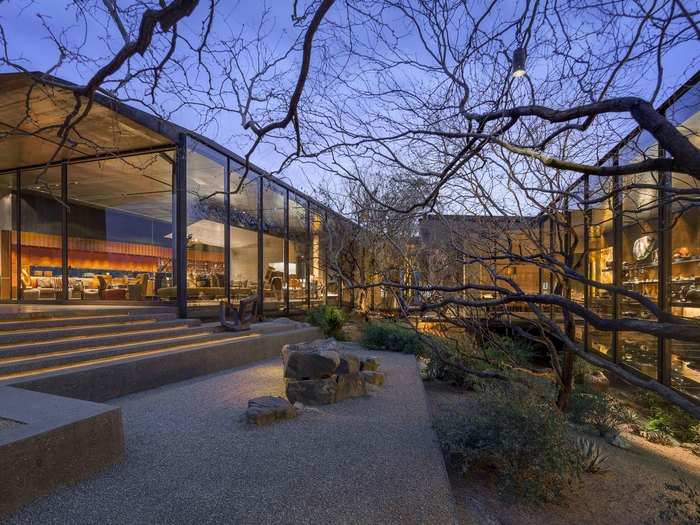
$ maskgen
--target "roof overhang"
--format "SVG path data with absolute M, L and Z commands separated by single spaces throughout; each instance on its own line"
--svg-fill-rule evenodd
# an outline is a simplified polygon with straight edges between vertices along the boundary
M 88 98 L 76 96 L 75 86 L 57 79 L 20 73 L 0 74 L 0 172 L 18 168 L 44 165 L 50 162 L 79 160 L 84 158 L 111 157 L 131 152 L 152 150 L 173 145 L 177 140 L 179 129 L 167 122 L 145 112 L 129 106 L 100 93 L 94 94 L 92 106 L 68 134 L 68 139 L 62 143 L 59 132 L 66 119 L 78 108 L 79 113 L 88 107 Z

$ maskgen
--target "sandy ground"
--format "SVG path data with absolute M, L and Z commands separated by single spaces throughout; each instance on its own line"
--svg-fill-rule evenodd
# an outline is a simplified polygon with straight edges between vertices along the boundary
M 585 525 L 613 524 L 618 525 L 638 525 L 657 515 L 658 509 L 657 497 L 666 482 L 677 483 L 679 478 L 683 478 L 700 490 L 700 458 L 682 447 L 668 447 L 652 444 L 636 436 L 624 435 L 633 444 L 629 450 L 622 450 L 609 445 L 600 438 L 601 447 L 608 458 L 609 471 L 601 474 L 585 474 L 580 485 L 573 488 L 571 494 L 564 501 L 540 506 L 531 506 L 520 502 L 504 501 L 488 483 L 476 476 L 468 479 L 457 473 L 449 474 L 461 524 L 466 524 Z M 426 381 L 425 385 L 433 417 L 444 407 L 456 403 L 473 403 L 475 411 L 480 408 L 473 401 L 473 395 L 462 393 L 448 386 Z
M 375 352 L 387 374 L 385 386 L 373 390 L 370 395 L 304 411 L 298 418 L 264 427 L 251 427 L 242 418 L 249 398 L 283 394 L 282 367 L 279 358 L 163 387 L 110 401 L 122 408 L 126 446 L 125 462 L 72 486 L 65 487 L 23 509 L 7 521 L 14 524 L 163 524 L 167 523 L 266 524 L 455 524 L 455 509 L 447 474 L 432 426 L 424 390 L 414 356 Z

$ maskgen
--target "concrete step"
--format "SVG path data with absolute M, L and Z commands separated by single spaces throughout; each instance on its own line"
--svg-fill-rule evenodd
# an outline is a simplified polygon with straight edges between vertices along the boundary
M 177 319 L 176 313 L 115 314 L 105 313 L 101 315 L 85 316 L 63 317 L 54 317 L 42 319 L 34 319 L 0 322 L 0 337 L 6 332 L 39 330 L 49 328 L 68 327 L 72 326 L 75 327 L 87 325 L 94 326 L 105 324 L 110 324 L 143 320 L 160 320 Z
M 0 346 L 0 359 L 19 357 L 28 357 L 43 354 L 114 345 L 148 341 L 183 335 L 212 333 L 213 327 L 195 322 L 191 324 L 181 319 L 179 323 L 166 323 L 162 322 L 155 325 L 150 324 L 144 327 L 125 332 L 114 333 L 65 337 L 44 341 L 32 341 Z
M 155 350 L 126 353 L 114 356 L 90 359 L 76 363 L 52 366 L 27 371 L 11 373 L 0 377 L 0 386 L 13 386 L 41 392 L 99 402 L 129 394 L 251 363 L 259 360 L 279 357 L 281 348 L 285 344 L 311 340 L 321 337 L 320 331 L 315 327 L 297 328 L 293 330 L 263 334 L 253 332 L 219 333 L 209 341 L 186 344 Z
M 2 305 L 10 311 L 0 310 L 0 325 L 5 322 L 13 322 L 19 320 L 58 318 L 88 317 L 90 316 L 110 314 L 115 315 L 132 314 L 137 313 L 141 314 L 150 313 L 176 313 L 175 307 L 161 306 L 94 306 L 88 307 L 81 305 L 61 305 L 54 307 L 48 307 L 36 306 L 36 310 L 29 305 L 25 305 L 17 309 L 11 308 L 18 305 Z
M 187 351 L 210 350 L 222 350 L 232 343 L 250 336 L 243 333 L 221 333 L 214 334 L 202 341 L 176 341 L 171 345 L 155 344 L 153 349 L 150 344 L 140 348 L 137 343 L 130 352 L 127 348 L 122 354 L 87 357 L 89 352 L 80 352 L 81 360 L 60 364 L 41 363 L 42 356 L 38 358 L 39 366 L 26 370 L 20 370 L 12 371 L 12 363 L 8 363 L 7 372 L 3 366 L 0 372 L 0 385 L 12 384 L 18 380 L 25 380 L 56 373 L 75 372 L 98 365 L 115 365 L 125 361 Z M 261 337 L 255 333 L 252 337 Z M 20 363 L 17 368 L 22 368 Z
M 133 355 L 147 352 L 180 347 L 201 343 L 211 342 L 220 339 L 226 338 L 225 334 L 212 332 L 208 330 L 203 332 L 187 333 L 162 337 L 146 341 L 140 340 L 133 342 L 52 352 L 43 352 L 38 355 L 7 358 L 0 358 L 0 377 L 7 377 L 17 373 L 51 368 L 79 363 L 91 362 L 97 359 L 112 357 L 126 354 Z
M 175 319 L 157 320 L 152 315 L 137 319 L 133 317 L 126 321 L 93 325 L 60 327 L 34 330 L 26 330 L 5 332 L 0 334 L 0 353 L 4 347 L 21 343 L 56 340 L 72 337 L 84 337 L 98 335 L 105 335 L 170 327 L 198 326 L 201 321 L 194 319 Z

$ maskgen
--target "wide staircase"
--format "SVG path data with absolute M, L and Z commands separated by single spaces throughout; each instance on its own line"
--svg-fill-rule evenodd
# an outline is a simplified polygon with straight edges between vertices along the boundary
M 17 315 L 0 317 L 0 385 L 12 385 L 61 394 L 95 400 L 101 400 L 144 388 L 129 388 L 128 382 L 150 387 L 144 375 L 161 375 L 153 380 L 153 386 L 168 383 L 167 373 L 170 368 L 173 381 L 206 373 L 236 363 L 231 358 L 218 364 L 212 362 L 223 358 L 211 352 L 231 351 L 250 352 L 249 347 L 261 347 L 261 333 L 273 334 L 285 331 L 284 325 L 274 326 L 270 323 L 270 329 L 238 333 L 221 331 L 217 323 L 203 323 L 198 319 L 180 319 L 170 310 L 154 309 L 71 310 L 56 312 L 33 312 L 31 316 L 23 317 Z M 86 381 L 97 382 L 111 382 L 113 392 L 93 392 L 84 385 Z M 140 364 L 121 374 L 125 376 L 115 380 L 113 371 L 126 364 Z M 197 352 L 200 359 L 194 360 L 191 355 Z M 211 363 L 208 368 L 203 368 L 202 362 Z M 250 355 L 244 361 L 251 361 L 256 356 Z M 271 355 L 269 349 L 263 357 Z M 66 376 L 76 377 L 67 381 Z
M 25 319 L 18 318 L 0 319 L 0 382 L 7 383 L 11 380 L 69 368 L 78 368 L 105 362 L 114 362 L 156 352 L 161 352 L 209 344 L 214 341 L 226 338 L 226 334 L 216 332 L 214 326 L 192 319 L 178 319 L 175 313 L 155 309 L 144 313 L 128 311 L 79 311 L 41 314 Z

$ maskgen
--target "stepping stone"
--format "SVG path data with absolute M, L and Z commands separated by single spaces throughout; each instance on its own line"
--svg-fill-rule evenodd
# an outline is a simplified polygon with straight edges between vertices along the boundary
M 271 396 L 264 396 L 249 400 L 246 412 L 246 418 L 249 423 L 257 425 L 266 425 L 274 422 L 278 420 L 295 418 L 297 414 L 296 408 L 290 404 L 287 400 L 281 397 Z

